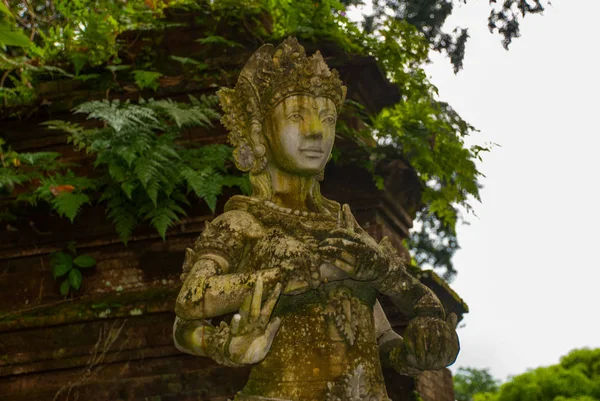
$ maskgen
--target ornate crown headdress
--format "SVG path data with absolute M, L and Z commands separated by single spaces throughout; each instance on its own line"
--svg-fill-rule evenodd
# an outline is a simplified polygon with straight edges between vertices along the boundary
M 319 51 L 310 57 L 306 56 L 304 48 L 299 44 L 296 38 L 290 37 L 275 48 L 270 44 L 263 45 L 250 57 L 241 72 L 235 89 L 223 88 L 216 92 L 225 113 L 221 121 L 230 132 L 228 138 L 234 148 L 234 159 L 237 167 L 242 171 L 261 170 L 266 162 L 264 156 L 265 150 L 259 139 L 264 118 L 270 109 L 289 96 L 303 94 L 329 98 L 335 103 L 338 114 L 346 96 L 346 88 L 342 83 L 336 70 L 330 70 Z

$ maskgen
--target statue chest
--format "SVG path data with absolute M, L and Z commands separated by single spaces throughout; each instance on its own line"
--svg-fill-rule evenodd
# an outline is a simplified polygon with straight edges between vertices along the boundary
M 373 400 L 387 400 L 382 376 L 372 310 L 376 295 L 362 283 L 347 281 L 343 283 L 330 284 L 300 295 L 282 296 L 274 314 L 282 319 L 282 324 L 267 357 L 253 368 L 248 384 L 239 396 L 241 400 L 252 400 L 251 395 L 259 395 L 282 400 L 326 400 L 328 394 L 337 386 L 343 386 L 349 376 L 356 375 L 355 380 L 362 381 L 363 389 L 374 395 Z

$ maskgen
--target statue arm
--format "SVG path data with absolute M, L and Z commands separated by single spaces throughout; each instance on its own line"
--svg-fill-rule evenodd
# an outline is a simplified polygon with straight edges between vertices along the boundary
M 280 270 L 275 268 L 246 273 L 240 273 L 218 274 L 223 269 L 212 259 L 203 256 L 194 266 L 187 277 L 178 296 L 175 307 L 175 314 L 185 320 L 205 319 L 219 316 L 239 310 L 244 298 L 250 294 L 256 282 L 260 278 L 263 282 L 266 289 L 265 293 L 271 293 L 279 281 L 283 280 Z
M 176 315 L 185 320 L 206 319 L 237 311 L 243 300 L 250 292 L 258 278 L 262 279 L 266 289 L 265 293 L 270 293 L 281 278 L 278 269 L 266 269 L 253 272 L 236 273 L 247 249 L 251 247 L 252 242 L 262 237 L 265 233 L 262 225 L 249 213 L 238 210 L 233 210 L 220 215 L 210 223 L 206 223 L 206 227 L 196 242 L 193 249 L 186 249 L 182 278 L 184 282 L 177 299 L 175 309 Z
M 264 359 L 269 350 L 281 323 L 278 317 L 271 319 L 271 315 L 281 292 L 281 287 L 279 283 L 267 298 L 263 305 L 262 301 L 263 297 L 264 286 L 261 278 L 258 278 L 251 293 L 245 297 L 239 310 L 232 319 L 229 325 L 222 321 L 218 327 L 213 326 L 209 321 L 203 319 L 187 320 L 176 317 L 173 329 L 173 336 L 176 347 L 181 351 L 195 355 L 209 357 L 221 364 L 234 367 L 256 363 Z
M 411 367 L 404 363 L 401 363 L 398 358 L 391 358 L 391 356 L 395 354 L 394 350 L 402 350 L 404 346 L 403 338 L 393 330 L 385 313 L 378 300 L 376 302 L 373 311 L 377 343 L 379 347 L 380 358 L 383 366 L 390 367 L 402 374 L 414 376 L 420 373 L 421 370 Z
M 372 281 L 372 285 L 382 294 L 388 296 L 397 308 L 407 317 L 428 316 L 441 319 L 445 319 L 445 311 L 442 304 L 432 290 L 426 286 L 408 272 L 405 266 L 397 252 L 387 237 L 385 237 L 379 243 L 380 249 L 382 250 L 386 260 L 384 273 Z

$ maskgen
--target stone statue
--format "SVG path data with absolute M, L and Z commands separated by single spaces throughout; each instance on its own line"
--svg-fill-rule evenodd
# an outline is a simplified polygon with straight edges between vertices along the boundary
M 455 361 L 459 347 L 455 331 L 456 317 L 453 313 L 446 320 L 444 308 L 432 291 L 408 274 L 402 261 L 387 238 L 377 243 L 358 225 L 349 207 L 322 197 L 319 185 L 334 142 L 336 120 L 347 93 L 336 71 L 328 68 L 319 52 L 308 58 L 295 38 L 289 38 L 275 48 L 268 44 L 257 50 L 246 64 L 234 89 L 222 88 L 218 95 L 225 113 L 222 121 L 229 131 L 236 165 L 241 171 L 248 171 L 253 191 L 251 196 L 234 196 L 226 204 L 225 213 L 208 223 L 192 249 L 187 250 L 183 268 L 183 286 L 176 302 L 174 332 L 175 345 L 182 351 L 208 357 L 228 366 L 252 365 L 249 381 L 234 400 L 388 401 L 381 367 L 382 362 L 404 374 L 440 369 Z M 393 331 L 377 299 L 377 294 L 388 296 L 411 320 L 402 337 Z M 211 319 L 233 314 L 232 319 L 213 324 Z

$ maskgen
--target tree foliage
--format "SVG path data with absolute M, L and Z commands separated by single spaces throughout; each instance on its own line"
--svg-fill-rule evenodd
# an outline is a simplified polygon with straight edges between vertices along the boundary
M 546 367 L 541 367 L 513 377 L 499 387 L 497 391 L 491 390 L 473 395 L 473 401 L 600 401 L 600 349 L 583 348 L 574 350 L 562 358 L 559 364 Z M 455 381 L 455 389 L 457 385 Z
M 335 154 L 336 160 L 357 161 L 373 172 L 376 183 L 381 186 L 381 178 L 375 174 L 377 164 L 381 159 L 399 158 L 414 168 L 421 181 L 424 193 L 419 219 L 422 223 L 409 242 L 416 262 L 442 269 L 448 279 L 455 273 L 451 258 L 458 246 L 455 229 L 459 217 L 458 206 L 471 210 L 471 199 L 479 200 L 480 174 L 474 163 L 488 146 L 465 147 L 464 138 L 476 131 L 449 106 L 438 98 L 436 88 L 429 82 L 423 69 L 432 50 L 447 52 L 456 70 L 460 69 L 467 37 L 465 29 L 448 34 L 441 27 L 455 6 L 451 0 L 391 0 L 374 2 L 374 13 L 357 24 L 346 18 L 349 7 L 363 4 L 363 0 L 133 0 L 124 2 L 119 0 L 4 0 L 0 5 L 0 108 L 9 115 L 41 102 L 37 89 L 42 82 L 58 78 L 83 81 L 106 91 L 106 101 L 87 103 L 76 108 L 75 113 L 84 113 L 106 124 L 104 129 L 88 129 L 76 124 L 52 122 L 48 125 L 68 132 L 74 146 L 95 155 L 100 178 L 78 177 L 58 162 L 59 156 L 39 155 L 39 162 L 26 169 L 5 162 L 0 168 L 0 184 L 7 194 L 16 185 L 41 181 L 38 190 L 24 195 L 21 200 L 48 202 L 60 214 L 72 220 L 85 205 L 96 200 L 91 191 L 103 190 L 108 207 L 107 215 L 125 241 L 139 222 L 148 221 L 164 236 L 166 229 L 184 214 L 186 190 L 196 194 L 213 208 L 222 185 L 247 185 L 237 177 L 228 176 L 222 167 L 227 157 L 225 147 L 218 150 L 188 149 L 174 145 L 181 129 L 192 124 L 208 126 L 213 106 L 201 108 L 193 100 L 187 107 L 166 99 L 137 104 L 110 101 L 110 97 L 134 90 L 158 90 L 167 77 L 149 41 L 136 52 L 122 34 L 127 31 L 161 30 L 176 25 L 192 24 L 203 35 L 196 41 L 219 54 L 240 48 L 240 37 L 253 47 L 265 42 L 277 42 L 291 34 L 305 41 L 332 41 L 348 53 L 374 57 L 390 80 L 401 90 L 401 101 L 372 116 L 360 112 L 365 128 L 357 132 L 342 126 L 340 130 L 356 141 L 362 151 L 361 155 Z M 519 16 L 542 12 L 545 5 L 539 0 L 505 0 L 502 5 L 491 2 L 490 29 L 504 34 L 506 47 L 518 34 Z M 180 63 L 186 79 L 202 83 L 213 66 L 198 56 L 169 55 L 169 59 Z M 184 9 L 196 16 L 193 22 L 175 22 L 163 17 L 177 9 Z M 42 170 L 49 162 L 55 171 Z M 149 157 L 151 151 L 159 157 Z
M 467 367 L 465 368 L 459 368 L 457 372 L 453 377 L 455 398 L 458 401 L 473 401 L 475 394 L 487 392 L 496 392 L 498 389 L 498 381 L 489 373 L 489 369 L 479 369 Z
M 467 28 L 455 27 L 451 33 L 444 32 L 444 24 L 453 11 L 457 4 L 466 4 L 469 0 L 373 0 L 373 13 L 365 17 L 363 27 L 369 32 L 376 31 L 390 19 L 405 21 L 419 30 L 427 41 L 432 50 L 447 53 L 456 73 L 462 69 L 466 46 L 469 36 Z M 496 0 L 490 0 L 490 13 L 488 19 L 488 25 L 490 32 L 495 32 L 503 36 L 502 44 L 507 50 L 513 39 L 520 36 L 520 19 L 529 14 L 535 14 L 542 13 L 550 2 L 546 0 L 505 0 L 500 3 Z M 344 2 L 357 5 L 365 4 L 364 0 L 352 0 Z

